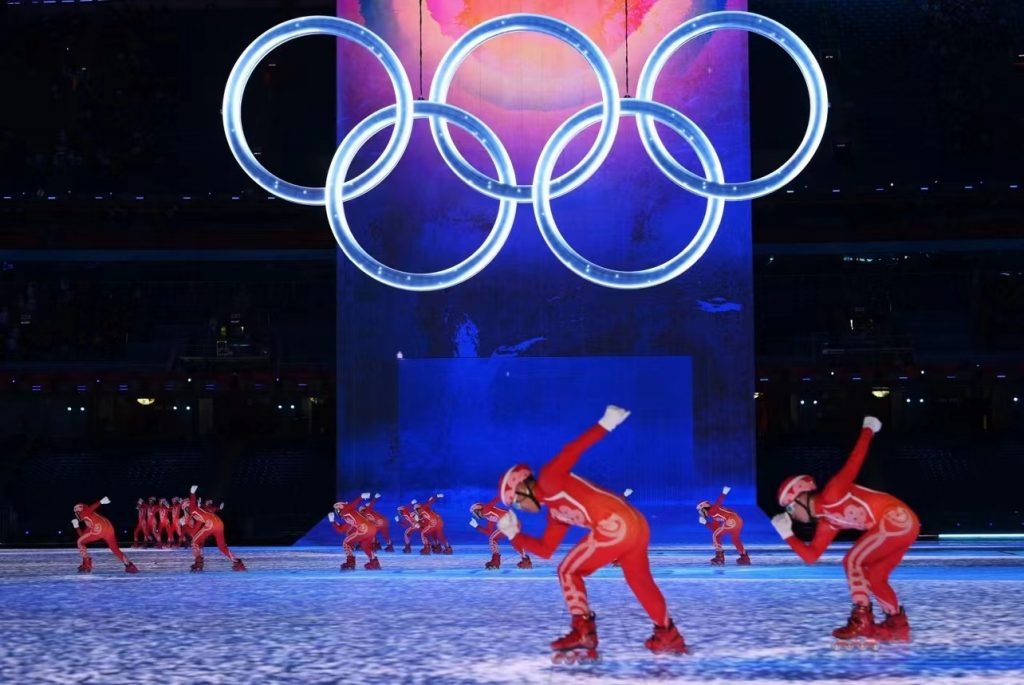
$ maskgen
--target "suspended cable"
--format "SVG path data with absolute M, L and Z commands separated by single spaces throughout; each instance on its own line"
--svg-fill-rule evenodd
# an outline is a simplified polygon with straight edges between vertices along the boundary
M 625 49 L 625 97 L 630 97 L 629 72 L 629 52 L 628 48 L 629 40 L 628 5 L 628 0 L 624 0 L 624 9 Z
M 423 0 L 419 0 L 419 99 L 423 100 Z

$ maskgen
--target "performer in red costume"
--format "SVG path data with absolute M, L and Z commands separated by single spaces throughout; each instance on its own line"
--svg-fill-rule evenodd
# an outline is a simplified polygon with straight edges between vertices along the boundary
M 743 520 L 736 512 L 722 506 L 722 502 L 732 488 L 725 486 L 714 504 L 704 500 L 696 505 L 700 523 L 709 528 L 712 532 L 715 557 L 710 560 L 711 565 L 723 566 L 726 561 L 721 539 L 727 533 L 740 556 L 736 560 L 737 565 L 750 565 L 750 559 L 739 537 L 743 526 Z
M 489 546 L 491 553 L 491 559 L 485 565 L 485 569 L 500 569 L 501 563 L 501 556 L 498 550 L 498 539 L 505 536 L 496 524 L 507 511 L 494 505 L 498 498 L 496 497 L 489 502 L 485 503 L 474 503 L 470 510 L 473 517 L 469 522 L 471 527 L 488 537 Z M 526 569 L 532 568 L 532 561 L 528 555 L 520 552 L 521 558 L 517 564 L 517 568 Z M 486 520 L 486 526 L 481 527 L 477 519 Z
M 772 523 L 781 536 L 806 563 L 811 564 L 819 559 L 840 530 L 860 530 L 864 532 L 845 556 L 843 562 L 853 602 L 853 608 L 847 624 L 832 631 L 836 639 L 845 640 L 859 637 L 903 641 L 910 640 L 910 630 L 905 611 L 888 581 L 890 574 L 916 539 L 920 526 L 917 516 L 906 504 L 891 495 L 854 484 L 865 459 L 873 436 L 882 428 L 878 418 L 867 416 L 859 437 L 843 468 L 820 491 L 812 477 L 805 475 L 793 476 L 782 483 L 778 492 L 778 502 L 787 510 L 772 518 Z M 793 536 L 792 520 L 806 523 L 814 519 L 820 520 L 811 543 L 804 543 Z M 877 599 L 887 616 L 880 624 L 874 624 L 871 595 Z
M 235 557 L 225 543 L 223 522 L 217 514 L 200 507 L 195 494 L 198 488 L 197 484 L 190 488 L 190 497 L 182 503 L 185 521 L 181 524 L 191 532 L 194 562 L 189 569 L 194 572 L 200 572 L 204 570 L 204 559 L 202 551 L 203 546 L 209 537 L 213 536 L 219 549 L 232 563 L 232 571 L 245 571 L 246 567 L 241 559 Z
M 521 533 L 516 514 L 511 510 L 499 519 L 498 526 L 517 550 L 549 559 L 572 524 L 589 530 L 558 566 L 558 576 L 572 619 L 571 632 L 551 643 L 554 661 L 596 658 L 597 638 L 595 616 L 589 605 L 583 578 L 616 559 L 620 562 L 626 582 L 654 623 L 654 634 L 644 643 L 652 652 L 687 653 L 687 647 L 669 614 L 664 597 L 651 576 L 648 551 L 650 533 L 646 518 L 622 498 L 570 472 L 583 453 L 627 419 L 631 412 L 610 404 L 598 422 L 565 447 L 534 476 L 529 467 L 521 464 L 511 467 L 499 482 L 499 495 L 503 503 L 531 513 L 538 513 L 543 505 L 548 505 L 547 526 L 541 539 Z
M 147 501 L 147 510 L 146 527 L 148 539 L 155 545 L 157 541 L 158 527 L 157 515 L 158 509 L 157 498 L 154 496 L 150 496 Z
M 141 497 L 137 501 L 136 510 L 137 508 L 137 523 L 133 532 L 133 548 L 144 546 L 148 539 L 147 523 L 148 511 L 148 506 Z
M 176 540 L 175 546 L 181 547 L 183 543 L 183 539 L 184 535 L 181 524 L 181 514 L 182 502 L 181 498 L 174 496 L 171 501 L 171 522 L 173 529 L 173 533 Z
M 444 524 L 443 517 L 438 513 L 432 510 L 431 506 L 437 499 L 445 497 L 442 492 L 431 496 L 425 503 L 414 503 L 414 512 L 417 514 L 424 546 L 421 550 L 420 554 L 440 553 L 452 555 L 453 551 L 444 533 Z
M 372 496 L 367 503 L 360 507 L 359 511 L 367 518 L 377 526 L 377 534 L 381 536 L 384 541 L 383 550 L 392 553 L 394 549 L 389 530 L 389 524 L 387 518 L 375 510 L 374 506 L 376 502 L 380 497 L 380 493 L 377 493 Z M 374 545 L 375 550 L 383 548 L 381 543 L 375 540 Z
M 396 522 L 398 522 L 405 528 L 404 533 L 404 544 L 403 553 L 411 553 L 411 535 L 415 532 L 421 531 L 417 514 L 407 506 L 398 506 L 397 509 L 400 515 L 395 517 Z M 429 544 L 423 538 L 424 545 Z
M 361 547 L 369 559 L 364 565 L 365 570 L 378 570 L 382 568 L 373 548 L 378 528 L 373 522 L 358 511 L 358 506 L 363 500 L 371 498 L 369 492 L 360 495 L 350 502 L 339 502 L 335 503 L 333 510 L 327 517 L 337 532 L 346 534 L 342 544 L 343 550 L 346 555 L 346 561 L 340 565 L 340 570 L 354 570 L 356 562 L 353 552 L 355 546 Z M 336 522 L 336 517 L 342 519 L 344 523 Z
M 156 509 L 157 518 L 154 532 L 157 547 L 162 548 L 169 546 L 172 541 L 173 535 L 173 527 L 170 518 L 171 507 L 166 498 L 161 498 L 158 502 Z
M 78 534 L 77 546 L 82 558 L 82 563 L 78 568 L 78 573 L 88 573 L 92 571 L 92 560 L 88 553 L 87 545 L 98 540 L 103 540 L 108 546 L 116 557 L 122 562 L 127 573 L 137 573 L 138 569 L 126 556 L 118 546 L 113 525 L 108 519 L 97 512 L 100 505 L 110 503 L 110 499 L 104 496 L 100 501 L 90 505 L 79 503 L 75 505 L 73 509 L 75 517 L 71 522 Z

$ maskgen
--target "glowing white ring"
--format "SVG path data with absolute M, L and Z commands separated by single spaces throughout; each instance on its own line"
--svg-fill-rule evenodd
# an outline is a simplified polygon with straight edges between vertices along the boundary
M 281 23 L 262 34 L 244 50 L 232 69 L 225 88 L 222 107 L 223 126 L 232 153 L 245 172 L 260 186 L 277 196 L 296 203 L 310 205 L 324 205 L 325 189 L 296 185 L 279 178 L 257 161 L 246 141 L 241 120 L 241 108 L 244 90 L 250 76 L 260 61 L 276 47 L 293 39 L 310 35 L 328 35 L 350 40 L 366 48 L 381 62 L 390 78 L 396 95 L 397 117 L 395 129 L 380 158 L 360 175 L 346 183 L 346 194 L 350 199 L 369 191 L 391 172 L 404 152 L 412 133 L 412 90 L 407 76 L 397 56 L 381 38 L 364 27 L 345 19 L 327 16 L 309 16 Z
M 807 165 L 823 137 L 828 108 L 826 88 L 823 75 L 810 49 L 788 28 L 766 17 L 753 13 L 730 11 L 720 11 L 699 16 L 676 28 L 658 43 L 642 69 L 637 85 L 636 98 L 646 100 L 652 100 L 656 80 L 669 57 L 683 44 L 694 37 L 720 29 L 740 29 L 766 37 L 782 47 L 796 62 L 808 87 L 810 108 L 808 125 L 803 139 L 794 154 L 778 169 L 760 178 L 745 182 L 717 183 L 700 178 L 680 165 L 665 148 L 650 118 L 638 114 L 637 122 L 643 144 L 654 162 L 667 176 L 688 178 L 684 188 L 704 197 L 720 196 L 730 200 L 754 199 L 770 193 L 788 183 Z
M 391 105 L 374 113 L 359 123 L 341 142 L 330 165 L 327 178 L 326 209 L 331 228 L 340 247 L 353 264 L 372 278 L 392 287 L 414 291 L 432 291 L 451 287 L 471 278 L 489 264 L 500 251 L 512 229 L 517 203 L 506 199 L 500 200 L 498 215 L 488 237 L 476 251 L 457 265 L 437 272 L 421 273 L 401 271 L 385 265 L 368 254 L 354 237 L 344 212 L 344 202 L 350 198 L 346 191 L 345 176 L 356 154 L 373 135 L 395 121 L 397 108 Z M 429 101 L 413 101 L 413 118 L 445 119 L 474 135 L 493 159 L 500 182 L 515 185 L 515 175 L 510 157 L 498 138 L 483 122 L 463 110 L 448 104 Z
M 592 40 L 573 26 L 547 16 L 523 13 L 502 16 L 485 22 L 463 35 L 450 47 L 441 60 L 430 89 L 430 100 L 444 102 L 456 71 L 469 53 L 488 40 L 507 33 L 520 31 L 537 32 L 563 41 L 578 51 L 595 71 L 602 94 L 602 121 L 599 133 L 591 148 L 575 167 L 551 182 L 551 193 L 557 197 L 573 190 L 590 178 L 607 156 L 614 142 L 619 120 L 619 101 L 614 73 L 607 59 Z M 531 200 L 534 189 L 530 186 L 511 186 L 500 184 L 486 177 L 487 183 L 480 184 L 475 178 L 480 176 L 458 151 L 444 122 L 431 119 L 431 129 L 436 145 L 444 160 L 453 171 L 480 192 L 496 198 L 527 202 Z
M 264 33 L 243 52 L 228 78 L 222 112 L 227 140 L 236 159 L 254 181 L 277 196 L 302 204 L 326 204 L 331 227 L 341 248 L 357 267 L 381 283 L 408 290 L 434 290 L 453 286 L 475 275 L 497 255 L 510 232 L 516 203 L 531 200 L 543 238 L 562 263 L 587 280 L 612 288 L 643 288 L 665 282 L 686 271 L 704 254 L 719 227 L 724 201 L 750 199 L 770 193 L 791 180 L 805 167 L 822 139 L 827 113 L 827 99 L 822 72 L 806 45 L 784 26 L 757 14 L 729 11 L 705 14 L 680 26 L 657 45 L 639 77 L 637 98 L 620 101 L 615 95 L 615 78 L 606 59 L 593 42 L 569 24 L 547 17 L 529 14 L 506 15 L 481 24 L 459 39 L 442 59 L 431 88 L 432 101 L 413 102 L 410 84 L 396 56 L 378 36 L 361 26 L 336 17 L 306 17 L 283 23 Z M 649 100 L 662 67 L 679 46 L 698 35 L 723 28 L 741 29 L 767 37 L 781 46 L 797 63 L 809 88 L 810 116 L 806 133 L 795 154 L 775 172 L 748 182 L 726 183 L 714 149 L 702 131 L 680 112 Z M 293 185 L 274 176 L 255 160 L 241 130 L 241 102 L 245 84 L 259 60 L 279 45 L 298 36 L 324 34 L 349 39 L 369 49 L 385 67 L 396 93 L 396 104 L 370 115 L 343 140 L 331 162 L 326 189 Z M 658 168 L 680 186 L 710 200 L 700 229 L 685 250 L 656 268 L 637 271 L 616 271 L 588 262 L 568 246 L 551 217 L 550 201 L 587 181 L 611 151 L 621 112 L 636 116 L 643 145 Z M 466 260 L 444 271 L 421 274 L 393 270 L 370 257 L 356 242 L 344 218 L 343 203 L 374 188 L 393 170 L 411 138 L 413 118 L 430 118 L 432 134 L 446 164 L 469 186 L 500 201 L 498 217 L 485 243 Z M 475 117 L 443 102 L 455 71 L 471 50 L 492 38 L 513 31 L 533 31 L 559 38 L 581 53 L 597 74 L 603 101 L 578 112 L 559 128 L 542 150 L 531 186 L 517 186 L 507 153 L 493 132 Z M 472 133 L 492 156 L 499 175 L 497 181 L 471 167 L 455 147 L 444 121 L 450 121 Z M 653 121 L 660 121 L 685 137 L 697 152 L 707 179 L 692 174 L 672 158 L 657 134 Z M 570 140 L 600 117 L 602 123 L 596 141 L 583 159 L 571 170 L 552 182 L 554 163 Z M 354 156 L 370 136 L 393 122 L 395 129 L 381 157 L 356 179 L 343 179 Z
M 599 285 L 620 289 L 635 289 L 655 286 L 673 279 L 687 270 L 705 253 L 715 236 L 723 215 L 725 199 L 720 197 L 710 197 L 701 226 L 688 245 L 674 257 L 655 267 L 634 271 L 623 271 L 606 268 L 587 260 L 570 247 L 558 229 L 552 216 L 548 183 L 558 158 L 568 143 L 600 117 L 599 105 L 592 105 L 573 116 L 557 129 L 542 150 L 533 183 L 537 190 L 534 201 L 534 214 L 544 239 L 557 258 L 569 269 L 583 278 Z M 705 172 L 711 181 L 720 183 L 725 177 L 720 162 L 710 141 L 697 125 L 676 110 L 659 103 L 634 99 L 624 99 L 622 103 L 622 114 L 649 117 L 670 127 L 686 139 L 695 151 Z

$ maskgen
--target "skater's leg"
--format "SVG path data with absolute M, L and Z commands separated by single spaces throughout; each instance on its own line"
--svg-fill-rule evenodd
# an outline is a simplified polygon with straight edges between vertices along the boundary
M 740 538 L 740 534 L 742 530 L 742 525 L 739 525 L 731 531 L 730 535 L 731 537 L 731 541 L 737 552 L 741 556 L 746 556 L 746 550 Z
M 919 522 L 902 507 L 885 512 L 879 524 L 879 532 L 883 539 L 873 552 L 864 555 L 865 576 L 869 590 L 877 599 L 884 612 L 891 615 L 899 612 L 899 602 L 895 592 L 889 583 L 889 576 L 902 559 L 909 548 L 916 539 L 919 531 Z
M 214 526 L 212 533 L 218 548 L 222 553 L 225 556 L 233 563 L 237 561 L 237 557 L 235 557 L 226 544 L 224 534 L 223 525 Z
M 904 507 L 898 507 L 885 513 L 875 527 L 865 532 L 845 556 L 843 562 L 854 604 L 864 606 L 870 604 L 870 591 L 875 590 L 884 609 L 889 613 L 895 610 L 896 598 L 887 580 L 889 574 L 915 539 L 919 528 L 916 517 Z M 878 586 L 874 589 L 868 577 L 870 566 L 888 558 L 892 553 L 896 557 L 871 574 Z
M 103 539 L 116 557 L 121 561 L 124 566 L 126 571 L 130 573 L 137 573 L 138 569 L 123 552 L 119 547 L 117 543 L 114 530 L 112 529 L 107 531 Z
M 145 528 L 143 523 L 140 520 L 136 525 L 133 532 L 133 546 L 138 546 L 144 542 L 145 538 Z
M 559 565 L 557 571 L 565 600 L 569 610 L 573 616 L 591 614 L 584 579 L 599 568 L 609 564 L 619 556 L 626 533 L 626 525 L 620 525 L 616 535 L 610 538 L 603 536 L 599 538 L 591 531 L 573 547 Z
M 87 572 L 91 571 L 92 565 L 92 561 L 87 549 L 87 545 L 103 537 L 95 532 L 85 532 L 77 539 L 77 546 L 82 559 L 82 563 L 78 568 L 79 572 Z
M 716 556 L 725 552 L 721 541 L 722 536 L 725 532 L 725 526 L 720 526 L 713 531 L 713 545 Z
M 212 524 L 207 522 L 200 527 L 197 527 L 194 531 L 192 539 L 192 549 L 194 557 L 194 562 L 191 568 L 192 571 L 203 571 L 204 563 L 202 550 L 207 538 L 212 534 Z
M 114 531 L 112 529 L 105 531 L 103 538 L 113 554 L 126 566 L 129 562 L 126 556 L 120 548 L 116 540 Z
M 627 584 L 651 619 L 657 626 L 667 626 L 670 621 L 664 596 L 656 584 L 651 573 L 648 553 L 649 541 L 649 530 L 645 523 L 643 526 L 634 526 L 628 547 L 624 550 L 620 549 L 617 557 L 620 563 Z
M 376 532 L 374 531 L 373 533 L 365 535 L 357 540 L 356 543 L 364 552 L 369 560 L 373 560 L 375 558 L 374 543 L 376 539 Z

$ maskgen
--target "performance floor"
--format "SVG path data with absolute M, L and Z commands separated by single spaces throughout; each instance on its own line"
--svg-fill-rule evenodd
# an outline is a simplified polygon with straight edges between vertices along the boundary
M 554 574 L 557 557 L 521 571 L 507 546 L 499 572 L 481 568 L 490 555 L 484 546 L 457 546 L 453 556 L 381 553 L 383 570 L 339 572 L 342 555 L 338 548 L 237 548 L 250 571 L 237 574 L 215 548 L 208 548 L 204 574 L 190 574 L 188 550 L 126 550 L 142 571 L 129 576 L 106 548 L 93 547 L 94 573 L 79 576 L 76 550 L 0 550 L 0 682 L 27 685 L 37 683 L 160 684 L 377 683 L 798 683 L 1024 683 L 1024 545 L 918 543 L 892 578 L 913 626 L 913 643 L 870 650 L 835 649 L 830 630 L 845 622 L 850 606 L 840 561 L 845 546 L 837 546 L 815 566 L 804 566 L 786 547 L 751 547 L 752 567 L 736 567 L 731 549 L 724 570 L 710 568 L 707 548 L 652 549 L 653 572 L 693 653 L 684 657 L 654 656 L 642 648 L 652 626 L 614 567 L 600 571 L 587 582 L 597 618 L 602 662 L 584 665 L 552 665 L 547 642 L 567 631 L 569 621 Z

